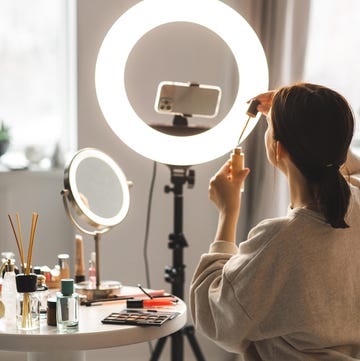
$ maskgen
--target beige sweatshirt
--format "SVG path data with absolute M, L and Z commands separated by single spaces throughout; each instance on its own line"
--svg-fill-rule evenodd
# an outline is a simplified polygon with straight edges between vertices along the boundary
M 246 361 L 260 360 L 267 361 L 324 360 L 329 361 L 360 360 L 360 175 L 360 162 L 351 155 L 347 162 L 347 169 L 352 175 L 350 179 L 352 196 L 347 218 L 350 229 L 335 229 L 326 223 L 322 216 L 310 210 L 301 208 L 290 210 L 287 217 L 265 220 L 250 231 L 247 241 L 241 243 L 239 247 L 229 242 L 217 241 L 211 244 L 209 253 L 202 255 L 192 281 L 190 293 L 190 307 L 196 328 L 229 352 L 241 353 Z

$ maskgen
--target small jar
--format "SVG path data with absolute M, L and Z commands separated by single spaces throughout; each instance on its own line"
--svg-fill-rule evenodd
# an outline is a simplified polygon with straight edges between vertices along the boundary
M 21 330 L 31 330 L 38 329 L 40 325 L 40 303 L 39 298 L 37 292 L 37 274 L 18 274 L 16 277 L 17 294 L 16 317 L 17 328 Z
M 57 326 L 56 311 L 56 297 L 50 297 L 47 301 L 47 324 L 51 326 Z

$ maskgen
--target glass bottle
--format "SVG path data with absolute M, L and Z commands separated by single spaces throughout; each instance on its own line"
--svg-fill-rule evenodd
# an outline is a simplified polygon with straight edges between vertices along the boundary
M 4 304 L 5 308 L 5 321 L 9 324 L 15 324 L 16 318 L 16 305 L 17 293 L 15 276 L 15 272 L 14 270 L 15 266 L 12 260 L 8 258 L 5 268 L 5 272 L 3 277 L 2 292 L 2 300 Z
M 70 275 L 69 258 L 69 254 L 67 254 L 63 253 L 65 254 L 59 254 L 58 257 L 58 262 L 60 269 L 60 279 L 69 279 Z
M 74 330 L 78 327 L 79 317 L 79 297 L 77 293 L 74 293 L 74 279 L 61 279 L 61 292 L 57 292 L 56 310 L 56 314 L 57 326 L 59 330 L 64 331 Z
M 19 273 L 19 269 L 16 264 L 15 255 L 13 252 L 9 251 L 3 251 L 5 252 L 1 252 L 1 261 L 0 265 L 2 265 L 6 264 L 8 260 L 11 260 L 11 264 L 12 262 L 14 265 L 14 270 L 15 274 L 17 274 Z M 2 273 L 0 276 L 0 280 L 1 286 L 5 272 L 5 268 L 4 268 Z M 0 292 L 1 294 L 1 290 L 0 288 Z
M 39 297 L 40 303 L 40 314 L 45 316 L 42 318 L 45 318 L 47 311 L 47 301 L 49 294 L 48 288 L 45 282 L 46 281 L 46 277 L 45 276 L 41 274 L 37 274 L 37 292 Z
M 90 288 L 96 288 L 96 252 L 91 252 L 91 257 L 89 261 L 88 276 L 89 280 L 89 284 Z
M 16 312 L 16 318 L 17 328 L 21 330 L 33 330 L 39 328 L 40 312 L 40 303 L 38 295 L 36 291 L 37 289 L 37 274 L 17 274 L 16 277 L 17 297 Z

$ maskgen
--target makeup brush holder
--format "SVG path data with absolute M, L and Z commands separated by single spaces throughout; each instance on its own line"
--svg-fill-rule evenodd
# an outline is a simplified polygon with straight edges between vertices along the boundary
M 37 292 L 37 274 L 18 274 L 16 277 L 17 297 L 16 314 L 16 320 L 17 328 L 21 330 L 34 330 L 39 328 L 40 324 L 40 301 Z

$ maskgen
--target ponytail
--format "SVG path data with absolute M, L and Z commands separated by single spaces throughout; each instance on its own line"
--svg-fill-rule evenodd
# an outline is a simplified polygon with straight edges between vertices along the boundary
M 330 169 L 326 171 L 324 176 L 320 177 L 317 182 L 316 191 L 317 201 L 324 216 L 328 223 L 334 228 L 349 228 L 348 224 L 344 220 L 350 201 L 350 189 L 348 184 L 338 168 L 332 167 L 335 169 Z

